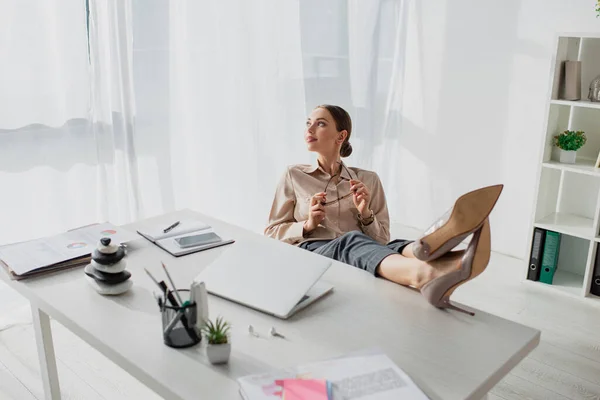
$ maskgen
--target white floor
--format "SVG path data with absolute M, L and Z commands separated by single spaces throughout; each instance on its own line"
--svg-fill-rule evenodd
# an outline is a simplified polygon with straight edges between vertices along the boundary
M 523 261 L 494 253 L 488 268 L 481 276 L 457 290 L 454 295 L 454 300 L 542 330 L 542 339 L 538 348 L 493 389 L 489 397 L 493 400 L 504 399 L 600 399 L 600 301 L 585 301 L 521 282 Z M 57 323 L 53 321 L 54 340 L 63 399 L 129 399 L 157 400 L 160 398 Z M 28 304 L 13 291 L 0 283 L 0 399 L 44 399 L 39 373 L 36 349 Z

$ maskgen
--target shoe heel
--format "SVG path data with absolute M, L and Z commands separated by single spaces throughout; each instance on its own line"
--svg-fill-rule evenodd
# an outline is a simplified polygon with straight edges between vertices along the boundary
M 491 244 L 491 237 L 489 221 L 487 218 L 481 227 L 475 232 L 471 241 L 460 262 L 460 268 L 455 271 L 449 273 L 441 276 L 427 283 L 421 288 L 421 292 L 428 302 L 434 306 L 440 308 L 446 308 L 466 313 L 470 315 L 474 315 L 474 313 L 451 304 L 450 299 L 451 294 L 461 285 L 471 280 L 481 274 L 487 266 L 490 258 Z
M 444 308 L 445 308 L 461 312 L 473 316 L 475 315 L 475 313 L 462 308 L 456 306 L 450 303 L 450 302 L 449 298 L 444 298 L 441 302 L 438 307 L 443 309 Z

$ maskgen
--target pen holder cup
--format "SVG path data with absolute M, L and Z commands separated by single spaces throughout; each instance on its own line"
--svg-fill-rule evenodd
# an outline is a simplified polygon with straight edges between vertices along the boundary
M 161 311 L 162 317 L 163 339 L 165 345 L 176 348 L 183 348 L 193 346 L 201 341 L 201 333 L 197 326 L 197 304 L 188 302 L 190 289 L 179 289 L 177 292 L 183 302 L 183 306 L 173 306 L 171 301 L 167 304 L 163 304 Z M 168 298 L 175 299 L 178 297 L 172 291 L 168 291 Z

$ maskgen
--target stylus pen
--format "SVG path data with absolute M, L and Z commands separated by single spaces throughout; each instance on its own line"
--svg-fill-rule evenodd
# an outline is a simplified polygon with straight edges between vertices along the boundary
M 144 270 L 146 273 L 155 284 L 160 287 L 164 292 L 164 288 L 162 288 L 158 281 L 154 278 L 152 274 L 145 268 L 144 269 Z
M 173 229 L 180 224 L 180 221 L 178 221 L 176 222 L 170 226 L 163 230 L 163 233 L 167 233 Z

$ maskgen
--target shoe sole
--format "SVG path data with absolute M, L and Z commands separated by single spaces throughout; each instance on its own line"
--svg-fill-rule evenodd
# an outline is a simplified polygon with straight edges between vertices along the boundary
M 495 205 L 503 189 L 503 185 L 500 184 L 479 189 L 465 194 L 458 198 L 456 201 L 450 217 L 446 223 L 434 232 L 424 237 L 420 240 L 429 250 L 429 257 L 419 258 L 424 261 L 431 261 L 458 245 L 470 234 L 480 227 L 491 212 Z

